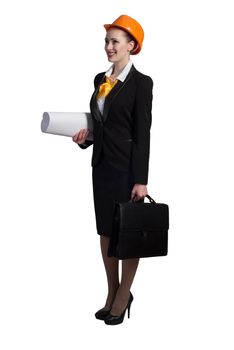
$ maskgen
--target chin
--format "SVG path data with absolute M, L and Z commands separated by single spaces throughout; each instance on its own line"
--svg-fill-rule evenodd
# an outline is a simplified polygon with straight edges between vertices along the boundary
M 115 54 L 115 57 L 108 57 L 107 55 L 108 61 L 113 63 L 119 60 L 118 59 Z
M 110 57 L 108 57 L 108 61 L 114 63 L 116 60 L 114 58 Z

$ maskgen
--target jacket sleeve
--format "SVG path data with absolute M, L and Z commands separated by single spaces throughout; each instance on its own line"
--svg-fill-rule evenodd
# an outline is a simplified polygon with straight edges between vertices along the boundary
M 131 162 L 134 183 L 147 185 L 148 181 L 149 160 L 150 152 L 150 130 L 152 121 L 152 117 L 153 83 L 152 79 L 148 76 L 142 75 L 138 81 L 137 86 L 136 96 L 133 115 L 134 118 L 133 123 L 133 133 L 132 164 Z
M 80 144 L 77 145 L 82 149 L 85 149 L 92 145 L 93 143 L 94 142 L 90 140 L 86 140 L 84 143 Z

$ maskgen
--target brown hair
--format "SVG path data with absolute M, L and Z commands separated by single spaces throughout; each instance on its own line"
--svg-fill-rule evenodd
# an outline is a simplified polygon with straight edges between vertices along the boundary
M 129 41 L 127 42 L 134 41 L 134 46 L 132 50 L 133 51 L 137 48 L 138 44 L 134 37 L 129 33 L 126 31 L 124 31 L 127 39 Z

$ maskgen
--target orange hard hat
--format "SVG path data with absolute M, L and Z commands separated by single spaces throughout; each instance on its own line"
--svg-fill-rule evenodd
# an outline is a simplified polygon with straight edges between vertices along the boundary
M 134 38 L 137 43 L 137 46 L 131 52 L 132 56 L 138 54 L 141 50 L 144 37 L 144 33 L 143 29 L 139 23 L 134 19 L 129 16 L 125 15 L 122 15 L 116 19 L 112 24 L 105 24 L 104 26 L 107 32 L 110 28 L 115 27 L 120 28 L 128 33 Z

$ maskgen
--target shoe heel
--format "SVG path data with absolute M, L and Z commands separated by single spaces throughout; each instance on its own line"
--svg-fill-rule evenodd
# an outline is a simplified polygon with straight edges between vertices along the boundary
M 133 297 L 131 293 L 129 299 L 127 306 L 124 310 L 121 315 L 115 316 L 113 316 L 110 312 L 109 315 L 105 318 L 104 322 L 109 325 L 116 325 L 122 323 L 124 319 L 126 311 L 128 311 L 128 318 L 130 318 L 130 310 L 133 299 Z
M 131 302 L 130 305 L 128 307 L 128 320 L 130 318 L 130 314 Z

